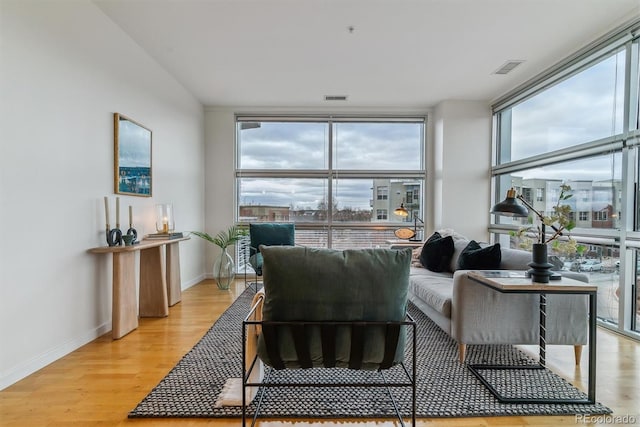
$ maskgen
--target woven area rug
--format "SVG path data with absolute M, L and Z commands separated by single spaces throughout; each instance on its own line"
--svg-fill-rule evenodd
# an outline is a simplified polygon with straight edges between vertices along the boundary
M 255 292 L 249 287 L 229 308 L 203 337 L 129 415 L 130 418 L 159 417 L 219 417 L 232 418 L 241 416 L 241 407 L 213 407 L 227 378 L 241 377 L 241 337 L 242 321 L 248 311 L 251 300 Z M 417 324 L 418 347 L 417 352 L 417 417 L 462 417 L 485 416 L 599 414 L 611 413 L 610 409 L 600 404 L 503 404 L 498 402 L 466 367 L 458 362 L 456 343 L 411 303 L 408 308 Z M 262 417 L 275 418 L 390 418 L 395 417 L 392 404 L 383 388 L 356 388 L 342 387 L 320 388 L 286 388 L 267 388 L 260 412 Z M 561 397 L 584 398 L 584 394 L 550 371 L 523 370 L 516 379 L 502 376 L 511 374 L 495 373 L 491 381 L 500 384 L 503 394 L 515 394 L 541 393 L 547 397 Z M 364 377 L 378 374 L 344 369 L 272 370 L 270 382 L 330 381 L 338 376 L 341 381 L 362 381 Z M 468 363 L 534 364 L 533 360 L 511 345 L 484 345 L 468 347 Z M 403 414 L 410 414 L 410 392 L 405 388 L 393 391 Z M 388 379 L 400 378 L 400 372 L 394 368 L 386 375 Z M 249 408 L 248 413 L 253 414 L 255 402 Z

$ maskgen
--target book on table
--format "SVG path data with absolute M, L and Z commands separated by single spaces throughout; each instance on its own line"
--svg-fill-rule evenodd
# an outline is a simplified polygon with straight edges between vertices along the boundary
M 158 240 L 168 240 L 182 238 L 184 237 L 182 232 L 174 232 L 170 233 L 155 233 L 149 234 L 145 236 L 145 239 Z

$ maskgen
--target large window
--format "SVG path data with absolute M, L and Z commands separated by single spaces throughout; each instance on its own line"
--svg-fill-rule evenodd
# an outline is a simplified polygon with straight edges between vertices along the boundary
M 638 39 L 633 39 L 628 27 L 618 33 L 594 43 L 588 48 L 531 81 L 528 86 L 519 88 L 496 102 L 493 107 L 496 126 L 496 156 L 492 170 L 495 202 L 502 200 L 508 189 L 513 188 L 538 211 L 549 213 L 558 201 L 559 184 L 571 185 L 573 197 L 563 202 L 571 206 L 576 227 L 570 234 L 579 242 L 581 251 L 570 254 L 555 253 L 567 271 L 581 271 L 589 276 L 590 282 L 598 285 L 598 316 L 603 324 L 629 334 L 640 331 L 640 313 L 637 301 L 638 249 L 640 245 L 640 212 L 633 211 L 640 204 L 640 157 L 637 152 L 640 141 L 638 129 L 639 71 Z M 491 226 L 495 239 L 505 245 L 518 246 L 519 242 L 508 233 L 533 220 L 493 216 Z M 632 24 L 635 30 L 640 29 L 640 21 Z
M 296 226 L 296 242 L 302 245 L 340 248 L 381 246 L 394 237 L 393 231 L 399 227 L 412 225 L 423 217 L 425 180 L 424 155 L 425 118 L 421 117 L 334 117 L 324 116 L 302 117 L 277 117 L 237 116 L 236 152 L 237 222 L 244 225 L 253 222 L 294 222 Z M 393 211 L 402 205 L 409 211 L 409 216 L 397 216 Z

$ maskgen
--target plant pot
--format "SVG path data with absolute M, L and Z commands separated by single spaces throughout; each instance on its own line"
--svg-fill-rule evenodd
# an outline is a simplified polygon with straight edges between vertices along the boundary
M 547 245 L 542 243 L 534 243 L 532 246 L 532 262 L 528 264 L 531 268 L 528 272 L 533 282 L 544 283 L 548 283 L 552 274 L 551 269 L 554 265 L 548 262 Z
M 224 290 L 228 290 L 235 279 L 235 265 L 233 260 L 225 248 L 216 259 L 213 266 L 213 276 L 216 281 L 218 288 Z

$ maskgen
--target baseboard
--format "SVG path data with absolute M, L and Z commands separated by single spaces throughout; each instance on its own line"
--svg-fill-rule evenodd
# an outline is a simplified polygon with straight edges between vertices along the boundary
M 112 330 L 111 321 L 101 325 L 86 333 L 79 337 L 70 340 L 49 350 L 38 356 L 32 358 L 23 362 L 6 372 L 2 372 L 0 380 L 0 391 L 30 375 L 42 368 L 76 350 L 82 346 Z
M 202 274 L 188 281 L 182 281 L 181 284 L 181 290 L 185 290 L 199 283 L 207 278 L 205 274 Z

